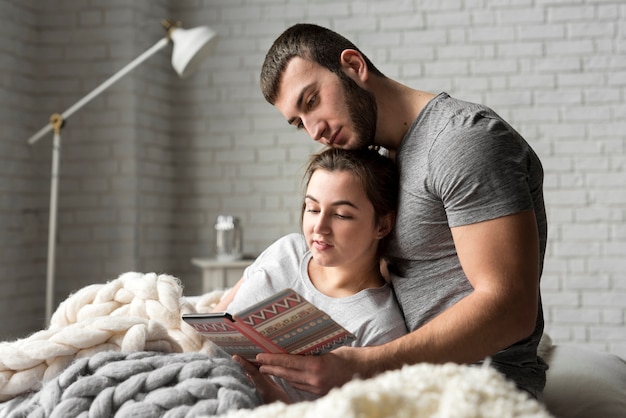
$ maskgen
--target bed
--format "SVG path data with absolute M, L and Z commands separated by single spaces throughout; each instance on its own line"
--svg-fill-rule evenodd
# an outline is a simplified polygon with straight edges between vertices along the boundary
M 189 417 L 215 416 L 236 417 L 313 417 L 326 416 L 349 417 L 506 417 L 626 417 L 626 362 L 617 356 L 576 347 L 553 345 L 547 335 L 542 341 L 541 354 L 549 364 L 544 404 L 531 399 L 487 365 L 479 366 L 419 364 L 388 372 L 367 380 L 356 379 L 315 401 L 288 405 L 278 403 L 263 405 L 241 369 L 227 355 L 205 340 L 180 318 L 183 313 L 206 312 L 225 294 L 225 290 L 216 290 L 198 297 L 185 297 L 180 281 L 171 276 L 128 272 L 109 282 L 85 287 L 63 301 L 53 316 L 49 327 L 20 340 L 0 342 L 0 417 L 138 416 Z

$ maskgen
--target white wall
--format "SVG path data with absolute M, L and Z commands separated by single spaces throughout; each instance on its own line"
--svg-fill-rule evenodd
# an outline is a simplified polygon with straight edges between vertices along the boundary
M 32 75 L 35 64 L 35 55 L 32 48 L 24 47 L 35 39 L 36 35 L 32 25 L 34 18 L 22 4 L 0 1 L 0 15 L 5 23 L 0 28 L 0 337 L 6 338 L 39 325 L 43 312 L 37 305 L 44 303 L 39 287 L 41 283 L 35 278 L 40 266 L 36 266 L 31 254 L 45 250 L 40 241 L 41 226 L 48 219 L 35 208 L 39 202 L 38 196 L 30 192 L 38 185 L 33 174 L 36 170 L 36 158 L 23 143 L 26 139 L 29 114 L 36 105 L 32 97 L 36 89 L 35 80 Z
M 280 235 L 297 229 L 301 169 L 309 153 L 318 148 L 306 136 L 289 128 L 277 111 L 264 102 L 258 87 L 259 68 L 269 44 L 288 25 L 302 21 L 324 24 L 354 40 L 387 75 L 420 89 L 436 92 L 443 90 L 459 98 L 488 104 L 517 128 L 534 147 L 544 162 L 550 234 L 542 286 L 547 332 L 558 342 L 574 342 L 626 356 L 626 6 L 619 0 L 426 0 L 386 1 L 187 0 L 150 2 L 94 1 L 53 1 L 45 11 L 37 1 L 0 0 L 0 12 L 21 15 L 0 29 L 0 116 L 9 123 L 0 134 L 0 183 L 3 187 L 0 227 L 0 291 L 33 302 L 44 280 L 47 196 L 46 167 L 35 166 L 32 161 L 48 162 L 48 150 L 23 148 L 20 143 L 44 122 L 52 111 L 73 101 L 161 36 L 155 25 L 168 12 L 189 27 L 208 23 L 220 32 L 220 44 L 198 74 L 184 81 L 172 76 L 164 54 L 140 69 L 127 83 L 70 121 L 65 131 L 71 146 L 70 173 L 63 194 L 64 229 L 60 231 L 62 272 L 66 289 L 112 278 L 128 269 L 167 271 L 183 279 L 189 293 L 197 292 L 200 274 L 188 259 L 211 254 L 214 240 L 213 222 L 218 213 L 231 213 L 242 218 L 246 252 L 256 254 Z M 124 176 L 106 166 L 91 175 L 104 158 Z M 131 47 L 118 39 L 123 31 L 131 33 Z M 120 202 L 139 196 L 125 211 Z M 82 70 L 68 74 L 69 66 L 79 62 Z M 92 208 L 82 201 L 93 194 Z M 16 50 L 16 42 L 31 48 Z M 17 178 L 22 187 L 9 186 Z M 72 229 L 79 219 L 84 227 Z M 26 25 L 11 23 L 26 19 Z
M 3 194 L 0 261 L 1 334 L 11 336 L 39 329 L 44 321 L 44 302 L 52 134 L 30 147 L 25 140 L 46 124 L 51 114 L 62 112 L 164 35 L 158 19 L 169 14 L 166 1 L 109 2 L 41 1 L 0 1 L 4 24 L 0 56 L 1 89 L 0 111 L 9 128 L 1 130 L 0 146 L 4 169 L 0 172 Z M 64 300 L 68 294 L 91 283 L 105 281 L 127 270 L 167 270 L 171 264 L 169 257 L 171 222 L 173 214 L 170 111 L 171 82 L 174 77 L 165 53 L 146 62 L 141 71 L 135 71 L 67 120 L 62 133 L 56 270 L 55 303 Z

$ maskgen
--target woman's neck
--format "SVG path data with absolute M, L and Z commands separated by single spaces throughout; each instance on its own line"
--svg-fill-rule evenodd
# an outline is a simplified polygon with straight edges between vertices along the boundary
M 311 259 L 308 266 L 308 272 L 311 282 L 316 289 L 327 296 L 336 298 L 340 298 L 350 296 L 368 288 L 377 288 L 384 285 L 385 281 L 380 271 L 379 262 L 369 268 L 359 269 L 353 269 L 337 267 L 329 267 L 321 266 Z

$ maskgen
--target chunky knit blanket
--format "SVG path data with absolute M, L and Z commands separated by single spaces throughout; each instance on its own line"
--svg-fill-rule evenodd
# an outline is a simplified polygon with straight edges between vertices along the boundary
M 8 418 L 44 417 L 74 417 L 78 416 L 93 417 L 196 417 L 206 415 L 219 415 L 234 409 L 255 407 L 261 403 L 254 388 L 246 383 L 245 374 L 230 358 L 211 357 L 198 353 L 165 354 L 153 352 L 123 353 L 109 351 L 98 353 L 90 357 L 78 359 L 57 377 L 43 385 L 41 390 L 32 395 L 25 395 L 6 402 L 3 409 Z
M 67 408 L 76 411 L 86 407 L 106 411 L 114 411 L 129 403 L 138 405 L 138 399 L 154 401 L 166 399 L 167 406 L 157 406 L 163 411 L 175 410 L 180 411 L 199 400 L 214 401 L 223 393 L 224 376 L 228 376 L 226 387 L 237 388 L 242 397 L 225 396 L 225 402 L 218 402 L 215 411 L 259 405 L 260 401 L 257 394 L 250 386 L 241 369 L 230 358 L 181 319 L 183 313 L 208 312 L 223 292 L 208 294 L 198 300 L 195 305 L 182 296 L 182 284 L 173 276 L 129 272 L 105 284 L 95 284 L 83 288 L 62 302 L 52 317 L 49 327 L 20 340 L 0 343 L 0 401 L 8 401 L 0 405 L 0 417 L 12 410 L 31 411 L 36 416 L 74 416 L 78 414 L 66 414 Z M 169 393 L 179 393 L 181 396 L 166 396 L 160 385 L 167 386 Z M 181 368 L 188 362 L 203 366 Z M 161 416 L 151 413 L 133 416 Z M 152 389 L 155 393 L 149 397 L 144 396 Z M 136 411 L 140 406 L 126 407 Z M 92 416 L 111 416 L 105 413 Z M 134 375 L 140 369 L 140 378 Z

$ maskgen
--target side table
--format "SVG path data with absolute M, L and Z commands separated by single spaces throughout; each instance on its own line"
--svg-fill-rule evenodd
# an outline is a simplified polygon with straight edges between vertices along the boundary
M 250 258 L 235 260 L 219 260 L 215 258 L 192 258 L 191 262 L 196 266 L 200 267 L 202 271 L 202 293 L 207 293 L 213 290 L 224 289 L 228 286 L 227 282 L 228 272 L 234 270 L 238 270 L 242 273 L 244 269 L 254 261 L 254 258 Z

